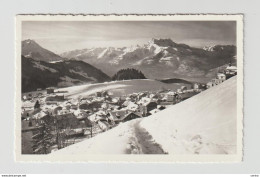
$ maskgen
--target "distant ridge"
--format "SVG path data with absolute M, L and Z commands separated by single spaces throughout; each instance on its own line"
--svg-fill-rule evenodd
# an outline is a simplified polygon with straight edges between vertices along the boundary
M 50 63 L 43 61 L 38 61 L 31 58 L 27 58 L 23 56 L 22 57 L 22 92 L 26 92 L 33 91 L 37 90 L 39 88 L 44 89 L 51 86 L 60 87 L 64 87 L 82 84 L 92 82 L 90 83 L 104 82 L 112 79 L 100 70 L 89 64 L 82 61 L 73 60 Z
M 56 54 L 42 47 L 37 43 L 33 40 L 29 39 L 27 40 L 22 41 L 22 54 L 23 56 L 28 58 L 32 58 L 36 60 L 48 62 L 57 61 L 61 61 L 65 59 Z

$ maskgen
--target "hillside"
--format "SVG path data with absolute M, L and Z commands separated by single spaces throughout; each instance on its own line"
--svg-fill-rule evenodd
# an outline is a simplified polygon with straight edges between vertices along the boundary
M 146 129 L 157 143 L 162 145 L 162 148 L 167 152 L 171 154 L 232 154 L 236 153 L 236 124 L 237 116 L 236 112 L 237 110 L 236 77 L 234 77 L 221 84 L 205 91 L 164 111 L 162 111 L 148 119 L 144 119 L 140 124 L 140 126 Z
M 116 48 L 112 47 L 104 48 L 95 48 L 71 51 L 60 54 L 63 57 L 68 58 L 72 58 L 85 61 L 100 69 L 111 76 L 115 74 L 115 71 L 125 68 L 131 67 L 142 71 L 147 78 L 157 79 L 166 78 L 178 78 L 191 79 L 198 82 L 212 79 L 212 75 L 207 74 L 209 71 L 230 62 L 236 63 L 236 46 L 228 45 L 219 45 L 203 48 L 196 48 L 183 44 L 176 43 L 170 39 L 153 39 L 142 46 Z
M 21 61 L 22 59 L 22 92 L 35 91 L 38 87 L 43 89 L 50 86 L 62 87 L 69 86 L 86 83 L 92 82 L 103 82 L 111 80 L 109 76 L 108 76 L 100 70 L 94 67 L 89 64 L 82 61 L 76 61 L 74 60 L 57 62 L 53 63 L 49 63 L 42 61 L 38 61 L 31 58 L 27 58 L 22 55 Z
M 80 155 L 89 154 L 173 154 L 236 154 L 236 147 L 237 135 L 236 122 L 237 118 L 236 111 L 236 76 L 221 84 L 205 91 L 191 98 L 151 116 L 144 118 L 137 119 L 124 123 L 113 129 L 87 140 L 67 147 L 58 151 L 51 153 L 51 155 L 78 154 Z
M 33 40 L 27 39 L 29 40 L 26 40 L 22 41 L 22 55 L 28 58 L 32 58 L 36 60 L 50 62 L 57 61 L 61 61 L 65 59 L 56 54 L 42 47 L 37 43 Z
M 58 91 L 65 92 L 66 90 L 65 96 L 67 97 L 76 98 L 80 96 L 83 97 L 88 96 L 97 92 L 103 91 L 107 91 L 111 92 L 113 97 L 120 97 L 120 96 L 139 92 L 146 91 L 156 91 L 164 89 L 169 89 L 175 91 L 180 88 L 184 85 L 188 88 L 190 88 L 190 84 L 182 84 L 174 83 L 168 84 L 160 82 L 160 81 L 148 79 L 137 79 L 133 80 L 115 81 L 114 81 L 102 83 L 89 84 L 85 84 L 76 86 L 74 86 L 63 88 L 58 89 Z

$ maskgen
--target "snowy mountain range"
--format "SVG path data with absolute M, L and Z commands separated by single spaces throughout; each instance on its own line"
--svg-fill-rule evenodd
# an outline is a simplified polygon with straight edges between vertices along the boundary
M 176 78 L 180 78 L 192 81 L 197 81 L 202 82 L 206 80 L 210 80 L 212 75 L 211 71 L 215 70 L 219 67 L 225 65 L 230 62 L 236 63 L 236 46 L 230 45 L 218 45 L 201 48 L 192 47 L 185 44 L 179 44 L 169 39 L 153 39 L 141 46 L 138 45 L 130 47 L 114 48 L 116 47 L 82 49 L 65 52 L 58 55 L 42 47 L 33 40 L 26 40 L 22 42 L 22 55 L 36 60 L 50 62 L 65 60 L 80 60 L 90 64 L 106 73 L 107 75 L 112 76 L 121 69 L 132 68 L 142 71 L 147 78 L 156 79 Z
M 219 45 L 202 48 L 197 48 L 191 47 L 185 44 L 179 44 L 174 42 L 170 39 L 153 39 L 142 46 L 125 47 L 121 48 L 107 47 L 109 48 L 96 48 L 68 51 L 59 55 L 63 57 L 71 59 L 82 60 L 100 69 L 111 76 L 117 71 L 123 68 L 129 67 L 139 69 L 149 78 L 161 79 L 162 78 L 189 78 L 193 79 L 204 78 L 210 70 L 226 64 L 230 62 L 236 62 L 235 55 L 236 57 L 236 47 L 231 45 Z

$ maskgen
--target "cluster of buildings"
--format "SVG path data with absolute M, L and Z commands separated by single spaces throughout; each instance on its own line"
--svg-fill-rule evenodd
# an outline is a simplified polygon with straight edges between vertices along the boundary
M 208 88 L 211 88 L 212 87 L 220 84 L 226 80 L 236 75 L 237 75 L 237 68 L 236 66 L 232 66 L 230 63 L 229 66 L 225 68 L 222 72 L 218 72 L 216 78 L 212 79 L 211 81 L 206 84 L 207 89 Z
M 158 112 L 170 106 L 188 98 L 202 91 L 195 83 L 193 88 L 189 89 L 185 86 L 183 86 L 175 92 L 170 90 L 163 90 L 151 92 L 146 91 L 115 97 L 108 91 L 96 92 L 95 94 L 82 98 L 66 98 L 62 92 L 55 92 L 55 88 L 47 88 L 46 91 L 38 90 L 36 92 L 28 94 L 24 94 L 22 98 L 22 111 L 21 115 L 22 121 L 22 132 L 29 137 L 37 127 L 44 121 L 50 122 L 54 129 L 65 133 L 67 138 L 70 138 L 80 136 L 84 136 L 91 137 L 114 127 L 121 123 L 138 118 L 145 117 Z M 27 141 L 32 141 L 26 138 Z M 29 136 L 28 133 L 32 133 Z

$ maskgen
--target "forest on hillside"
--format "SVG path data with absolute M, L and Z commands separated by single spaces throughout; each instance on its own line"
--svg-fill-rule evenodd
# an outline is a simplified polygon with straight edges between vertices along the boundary
M 142 72 L 136 69 L 132 68 L 128 68 L 126 69 L 122 69 L 117 72 L 112 78 L 112 80 L 125 80 L 140 79 L 146 79 L 146 78 Z

